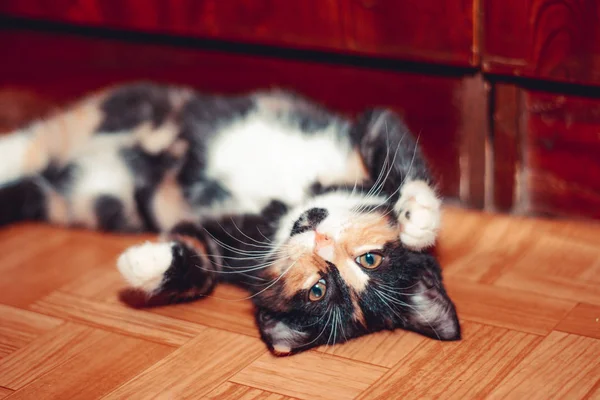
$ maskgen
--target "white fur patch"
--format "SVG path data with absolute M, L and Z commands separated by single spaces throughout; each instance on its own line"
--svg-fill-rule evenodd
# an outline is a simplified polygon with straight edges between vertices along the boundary
M 416 292 L 421 294 L 412 295 L 412 302 L 415 308 L 416 312 L 414 312 L 412 317 L 420 326 L 429 327 L 433 329 L 440 339 L 448 339 L 456 336 L 456 331 L 457 327 L 450 313 L 451 311 L 448 305 L 437 300 L 428 298 L 424 293 L 427 289 L 422 283 L 417 286 Z
M 287 204 L 298 205 L 306 198 L 307 188 L 322 176 L 326 176 L 331 180 L 347 179 L 350 160 L 354 158 L 354 152 L 347 138 L 340 136 L 337 131 L 340 127 L 333 124 L 322 131 L 312 134 L 302 133 L 300 129 L 258 112 L 228 126 L 218 133 L 208 147 L 206 176 L 221 181 L 232 194 L 232 199 L 221 212 L 254 213 L 260 212 L 273 198 L 279 199 Z M 362 177 L 356 176 L 357 181 Z
M 70 197 L 73 202 L 73 217 L 77 222 L 82 223 L 89 227 L 96 227 L 96 217 L 94 207 L 94 200 L 103 195 L 109 195 L 118 198 L 123 205 L 127 218 L 131 225 L 139 224 L 134 197 L 134 177 L 119 153 L 119 149 L 132 141 L 133 137 L 127 134 L 100 134 L 93 137 L 81 151 L 74 162 L 77 166 L 77 176 L 71 189 Z
M 120 256 L 117 262 L 118 269 L 127 282 L 133 287 L 137 289 L 141 289 L 148 293 L 153 293 L 160 289 L 164 274 L 172 264 L 172 251 L 173 243 L 168 242 L 158 243 L 154 243 L 146 242 L 146 243 L 129 248 Z
M 25 172 L 24 167 L 25 157 L 31 140 L 29 135 L 19 133 L 14 134 L 4 135 L 0 136 L 0 185 L 16 180 L 22 177 Z
M 400 236 L 401 241 L 407 246 L 416 250 L 420 250 L 434 244 L 439 230 L 441 218 L 441 202 L 431 187 L 424 181 L 417 180 L 405 183 L 402 188 L 401 195 L 395 206 L 395 210 L 399 215 L 399 221 L 402 226 L 402 230 Z
M 280 355 L 283 355 L 291 352 L 293 348 L 297 347 L 298 345 L 302 344 L 307 335 L 306 333 L 294 330 L 282 322 L 278 321 L 272 327 L 264 329 L 264 333 L 271 338 L 274 351 Z

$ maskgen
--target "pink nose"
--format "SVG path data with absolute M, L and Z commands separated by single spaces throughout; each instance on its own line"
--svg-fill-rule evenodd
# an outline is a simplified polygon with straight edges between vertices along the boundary
M 329 246 L 333 244 L 333 241 L 328 235 L 315 231 L 315 250 L 316 250 Z

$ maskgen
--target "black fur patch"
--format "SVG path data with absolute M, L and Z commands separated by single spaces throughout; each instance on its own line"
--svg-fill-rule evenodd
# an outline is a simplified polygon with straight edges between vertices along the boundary
M 161 291 L 171 295 L 174 301 L 181 299 L 181 295 L 189 294 L 182 300 L 187 300 L 210 294 L 218 282 L 218 277 L 216 274 L 215 267 L 210 263 L 201 263 L 202 260 L 194 250 L 181 243 L 176 243 L 172 249 L 172 261 L 171 265 L 165 273 L 163 280 L 163 285 Z
M 24 220 L 46 220 L 45 197 L 43 190 L 34 179 L 26 179 L 0 187 L 0 226 Z
M 109 195 L 103 195 L 98 197 L 95 201 L 94 207 L 97 218 L 99 229 L 106 231 L 124 231 L 127 226 L 126 216 L 122 202 L 116 197 Z
M 311 230 L 315 229 L 317 225 L 325 219 L 328 215 L 328 210 L 321 208 L 311 208 L 303 213 L 294 224 L 292 228 L 291 234 L 292 236 L 298 234 Z
M 200 180 L 200 181 L 184 190 L 184 194 L 189 203 L 195 206 L 209 206 L 223 201 L 231 196 L 230 192 L 226 189 L 218 182 L 214 180 Z
M 46 169 L 40 173 L 44 180 L 51 185 L 56 192 L 62 193 L 67 190 L 72 181 L 77 167 L 73 163 L 65 166 L 60 166 L 55 163 L 50 163 Z
M 164 152 L 154 155 L 146 153 L 142 148 L 136 146 L 121 150 L 120 154 L 133 174 L 136 178 L 136 186 L 134 196 L 138 212 L 143 221 L 145 230 L 154 231 L 159 230 L 150 207 L 150 202 L 157 186 L 162 180 L 166 171 L 173 167 L 177 161 L 174 157 Z
M 370 178 L 375 179 L 380 175 L 386 177 L 384 182 L 381 182 L 381 193 L 393 194 L 388 201 L 395 202 L 399 195 L 399 188 L 408 178 L 429 181 L 430 175 L 427 164 L 415 139 L 405 124 L 397 114 L 390 110 L 382 109 L 375 109 L 366 112 L 359 118 L 351 131 L 352 141 L 359 141 L 359 147 L 362 158 L 369 172 Z
M 172 111 L 172 107 L 169 98 L 169 87 L 144 83 L 129 85 L 115 89 L 104 101 L 100 107 L 104 114 L 104 119 L 97 128 L 97 132 L 110 133 L 131 130 L 140 124 L 146 121 L 151 121 L 155 127 L 160 126 Z

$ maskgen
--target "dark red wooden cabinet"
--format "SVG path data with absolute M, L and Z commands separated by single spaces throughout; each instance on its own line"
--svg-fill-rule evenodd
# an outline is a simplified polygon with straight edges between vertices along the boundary
M 299 48 L 327 50 L 345 53 L 374 55 L 393 58 L 402 58 L 472 66 L 474 61 L 472 45 L 473 29 L 473 0 L 462 0 L 443 2 L 432 0 L 275 0 L 124 0 L 116 1 L 94 0 L 3 0 L 0 4 L 0 11 L 10 15 L 87 25 L 139 31 Z
M 600 55 L 600 5 L 594 0 L 460 0 L 443 2 L 434 0 L 71 0 L 4 0 L 0 2 L 0 16 L 9 28 L 0 30 L 0 46 L 8 55 L 0 64 L 0 109 L 0 129 L 32 115 L 21 112 L 6 113 L 14 106 L 1 107 L 6 98 L 17 98 L 31 107 L 64 102 L 98 87 L 127 81 L 145 79 L 191 85 L 203 91 L 233 93 L 274 86 L 296 90 L 350 116 L 373 105 L 390 107 L 402 114 L 418 137 L 439 181 L 442 194 L 467 206 L 503 211 L 600 218 Z
M 547 79 L 565 82 L 600 85 L 600 3 L 596 0 L 482 0 L 483 18 L 481 26 L 483 32 L 484 50 L 482 57 L 484 71 L 492 73 Z

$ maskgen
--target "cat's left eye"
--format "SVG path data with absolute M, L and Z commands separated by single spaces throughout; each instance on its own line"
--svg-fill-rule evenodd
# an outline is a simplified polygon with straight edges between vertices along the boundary
M 325 295 L 326 291 L 326 281 L 323 279 L 321 279 L 310 289 L 309 294 L 309 300 L 313 302 L 321 300 Z
M 355 262 L 360 266 L 367 269 L 374 269 L 380 266 L 384 258 L 381 254 L 374 252 L 368 252 L 363 254 L 355 259 Z

